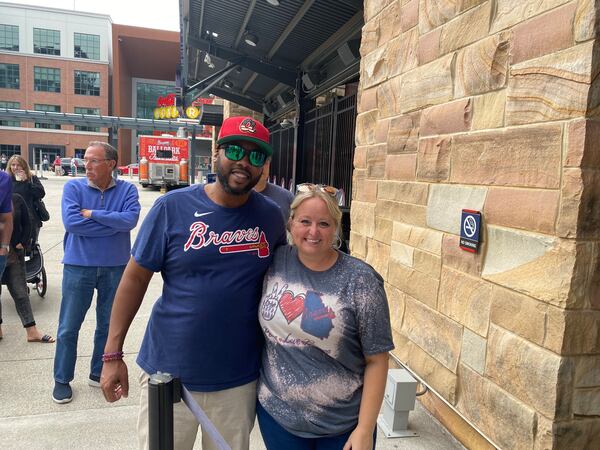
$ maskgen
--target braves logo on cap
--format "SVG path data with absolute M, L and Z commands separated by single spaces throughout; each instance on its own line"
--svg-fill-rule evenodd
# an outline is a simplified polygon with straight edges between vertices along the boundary
M 255 133 L 256 131 L 256 122 L 250 118 L 247 118 L 241 122 L 239 127 L 241 132 L 251 133 Z

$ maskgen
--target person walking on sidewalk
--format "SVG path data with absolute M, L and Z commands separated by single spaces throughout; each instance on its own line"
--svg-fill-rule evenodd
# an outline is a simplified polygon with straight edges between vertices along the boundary
M 157 200 L 142 225 L 114 302 L 100 383 L 107 401 L 113 402 L 128 395 L 129 385 L 127 367 L 123 360 L 123 344 L 129 327 L 139 308 L 153 273 L 160 271 L 164 281 L 162 294 L 153 307 L 137 362 L 142 367 L 140 412 L 138 426 L 140 449 L 148 448 L 148 373 L 167 372 L 179 378 L 208 416 L 228 444 L 235 450 L 248 449 L 250 432 L 255 422 L 256 388 L 263 342 L 257 317 L 263 278 L 277 246 L 285 243 L 285 228 L 282 214 L 276 204 L 253 190 L 261 176 L 264 164 L 272 155 L 268 130 L 250 117 L 231 117 L 223 122 L 217 142 L 216 183 L 197 185 L 171 192 Z M 174 406 L 174 442 L 177 449 L 193 449 L 199 423 L 186 406 L 179 403 Z M 207 434 L 203 432 L 202 449 L 215 449 Z
M 54 170 L 56 176 L 58 176 L 62 175 L 62 172 L 61 159 L 60 155 L 56 155 L 56 156 L 53 162 Z
M 89 378 L 89 385 L 98 386 L 102 367 L 102 355 L 106 341 L 109 321 L 114 295 L 129 257 L 130 246 L 130 231 L 136 226 L 140 211 L 139 195 L 135 186 L 123 180 L 114 180 L 110 174 L 117 164 L 118 156 L 116 149 L 107 143 L 95 141 L 89 144 L 84 156 L 86 178 L 75 178 L 65 184 L 62 199 L 62 218 L 65 229 L 62 292 L 54 366 L 55 385 L 51 396 L 56 403 L 69 403 L 72 399 L 72 390 L 69 383 L 73 380 L 77 354 L 77 346 L 79 331 L 92 300 L 93 294 L 97 290 L 96 326 Z
M 43 224 L 36 211 L 35 203 L 45 197 L 45 190 L 38 177 L 33 174 L 26 160 L 19 155 L 13 155 L 8 162 L 7 173 L 11 176 L 13 192 L 19 194 L 23 199 L 28 210 L 31 223 L 31 236 L 32 244 L 38 242 L 39 231 Z
M 39 331 L 35 321 L 28 292 L 26 277 L 25 254 L 31 244 L 31 234 L 32 226 L 30 216 L 25 202 L 21 195 L 13 192 L 13 228 L 7 262 L 2 279 L 2 284 L 6 285 L 12 297 L 22 324 L 26 332 L 28 342 L 51 343 L 55 342 L 54 338 Z M 0 304 L 0 325 L 2 324 L 2 309 Z M 0 340 L 3 335 L 0 327 Z
M 9 252 L 13 226 L 12 211 L 12 183 L 8 174 L 4 171 L 0 171 L 0 276 L 1 278 L 6 265 L 8 252 Z

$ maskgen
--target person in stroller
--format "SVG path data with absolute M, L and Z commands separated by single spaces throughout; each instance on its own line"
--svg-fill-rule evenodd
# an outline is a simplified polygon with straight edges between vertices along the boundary
M 2 279 L 2 284 L 6 284 L 15 304 L 17 312 L 25 329 L 28 342 L 52 343 L 56 340 L 49 335 L 41 333 L 38 329 L 33 314 L 26 281 L 25 258 L 25 253 L 31 244 L 31 222 L 28 210 L 24 200 L 20 195 L 15 193 L 12 197 L 13 207 L 13 229 L 6 267 Z M 2 310 L 0 301 L 0 340 L 3 336 L 1 327 L 2 321 Z

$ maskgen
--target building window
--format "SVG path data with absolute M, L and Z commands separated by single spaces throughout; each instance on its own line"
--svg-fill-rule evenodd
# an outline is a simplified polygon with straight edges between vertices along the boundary
M 34 66 L 34 91 L 56 92 L 60 93 L 61 89 L 60 69 L 56 68 L 38 67 Z
M 0 63 L 0 88 L 16 89 L 20 89 L 19 64 L 14 64 Z
M 2 154 L 9 158 L 14 155 L 21 155 L 21 149 L 20 145 L 0 144 L 0 154 Z
M 100 115 L 100 109 L 96 108 L 74 107 L 74 113 L 78 114 L 95 115 Z M 74 128 L 75 131 L 97 132 L 101 132 L 99 127 L 75 125 Z
M 80 33 L 74 33 L 74 54 L 75 58 L 82 58 L 96 60 L 100 59 L 100 35 L 95 35 Z
M 53 30 L 34 28 L 33 31 L 33 39 L 34 53 L 53 55 L 60 55 L 60 32 L 57 30 Z
M 0 108 L 17 109 L 21 108 L 20 107 L 20 102 L 0 101 Z M 15 127 L 19 127 L 21 126 L 20 121 L 6 120 L 0 120 L 0 126 Z
M 137 105 L 136 112 L 136 117 L 150 119 L 154 118 L 153 112 L 157 105 L 158 97 L 167 95 L 174 92 L 175 87 L 171 85 L 164 85 L 138 82 L 136 85 L 136 94 L 137 98 L 136 105 Z
M 34 109 L 35 111 L 54 112 L 61 112 L 61 109 L 59 105 L 35 104 Z M 35 128 L 54 129 L 61 129 L 60 124 L 55 124 L 36 122 L 35 124 Z
M 19 27 L 14 25 L 0 24 L 0 50 L 19 51 Z
M 100 74 L 97 72 L 75 71 L 74 89 L 74 93 L 79 95 L 100 96 Z

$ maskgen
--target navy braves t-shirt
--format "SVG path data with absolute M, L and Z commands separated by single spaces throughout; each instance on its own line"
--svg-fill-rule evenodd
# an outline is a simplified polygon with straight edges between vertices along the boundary
M 188 389 L 198 391 L 215 391 L 239 386 L 254 380 L 258 377 L 263 340 L 258 321 L 258 305 L 260 300 L 263 277 L 272 259 L 275 247 L 285 243 L 285 229 L 281 213 L 276 204 L 253 191 L 246 204 L 238 208 L 226 208 L 216 204 L 206 196 L 203 185 L 196 185 L 169 193 L 157 200 L 142 225 L 132 251 L 134 260 L 145 269 L 161 273 L 164 282 L 162 294 L 154 305 L 137 360 L 138 364 L 148 373 L 167 372 L 179 378 Z

